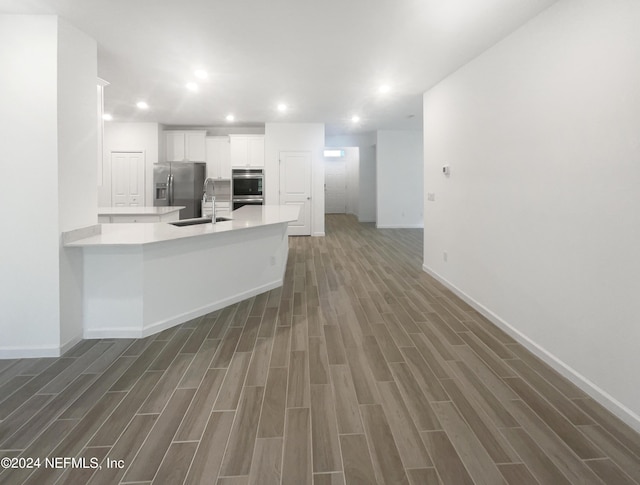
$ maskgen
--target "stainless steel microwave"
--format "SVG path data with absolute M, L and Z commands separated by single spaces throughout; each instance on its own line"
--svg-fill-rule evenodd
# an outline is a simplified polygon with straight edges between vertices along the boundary
M 264 175 L 262 169 L 233 169 L 232 174 L 232 185 L 233 197 L 247 197 L 253 196 L 264 197 Z
M 234 210 L 244 205 L 262 205 L 264 202 L 264 174 L 262 169 L 233 169 L 232 174 L 232 201 Z

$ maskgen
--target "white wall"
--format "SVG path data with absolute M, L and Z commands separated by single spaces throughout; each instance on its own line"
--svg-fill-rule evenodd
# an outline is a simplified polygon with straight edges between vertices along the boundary
M 97 124 L 97 46 L 96 41 L 59 18 L 58 25 L 58 143 L 59 231 L 63 232 L 97 224 Z M 60 324 L 61 328 L 60 343 L 63 348 L 73 344 L 81 338 L 83 332 L 82 323 L 82 257 L 79 251 L 66 250 L 60 247 L 60 292 L 61 311 Z
M 153 165 L 159 161 L 159 149 L 162 139 L 162 129 L 158 123 L 148 122 L 116 122 L 112 121 L 104 123 L 104 144 L 105 148 L 104 175 L 104 183 L 99 193 L 99 206 L 111 206 L 111 151 L 142 151 L 145 155 L 145 206 L 153 206 Z
M 402 227 L 423 227 L 423 149 L 421 132 L 381 130 L 377 132 L 376 156 L 377 174 L 377 198 L 376 202 L 377 212 L 377 227 L 381 228 Z
M 359 147 L 343 147 L 345 152 L 346 170 L 346 187 L 347 191 L 346 195 L 347 209 L 347 213 L 358 216 L 359 212 L 359 195 L 360 191 L 359 186 L 360 173 L 359 152 Z
M 61 345 L 77 340 L 79 307 L 75 306 L 78 298 L 77 260 L 67 257 L 60 245 L 60 232 L 96 222 L 96 48 L 95 43 L 54 16 L 26 16 L 0 15 L 0 73 L 0 145 L 2 149 L 2 166 L 5 182 L 0 197 L 6 234 L 0 240 L 0 307 L 3 313 L 0 323 L 0 357 L 58 355 Z
M 437 274 L 556 367 L 639 430 L 640 410 L 638 296 L 640 292 L 640 134 L 640 2 L 628 0 L 563 0 L 549 9 L 424 94 L 425 192 L 435 192 L 436 202 L 425 202 L 425 269 Z M 440 167 L 446 160 L 453 168 L 449 179 L 441 174 Z M 448 262 L 443 262 L 443 251 L 448 251 Z
M 265 128 L 265 203 L 270 204 L 279 204 L 279 152 L 284 151 L 310 151 L 312 155 L 312 183 L 311 232 L 312 236 L 324 236 L 324 159 L 323 155 L 324 141 L 324 125 L 319 123 L 266 123 Z
M 347 147 L 359 147 L 358 190 L 358 197 L 356 214 L 360 222 L 375 222 L 376 212 L 376 163 L 375 154 L 376 134 L 372 133 L 327 136 L 325 140 L 326 147 L 338 148 Z
M 35 17 L 8 15 L 0 15 L 0 45 L 4 46 L 0 51 L 0 127 L 2 167 L 5 181 L 0 196 L 3 207 L 3 235 L 0 239 L 0 306 L 2 313 L 0 320 L 0 357 L 28 347 L 51 351 L 59 346 L 59 314 L 58 223 L 56 66 L 57 22 L 55 17 L 45 16 Z

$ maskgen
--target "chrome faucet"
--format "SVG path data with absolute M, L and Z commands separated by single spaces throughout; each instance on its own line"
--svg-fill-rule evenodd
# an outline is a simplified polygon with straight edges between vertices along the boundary
M 215 191 L 214 180 L 211 178 L 206 178 L 203 189 L 202 208 L 202 217 L 211 217 L 212 223 L 216 223 L 215 210 L 215 197 L 214 193 Z

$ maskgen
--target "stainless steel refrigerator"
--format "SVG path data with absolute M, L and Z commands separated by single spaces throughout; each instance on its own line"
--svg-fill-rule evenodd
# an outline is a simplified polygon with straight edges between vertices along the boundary
M 155 164 L 154 169 L 154 206 L 160 207 L 165 206 L 186 206 L 180 212 L 180 219 L 201 217 L 201 204 L 206 173 L 206 163 L 178 162 L 164 162 Z

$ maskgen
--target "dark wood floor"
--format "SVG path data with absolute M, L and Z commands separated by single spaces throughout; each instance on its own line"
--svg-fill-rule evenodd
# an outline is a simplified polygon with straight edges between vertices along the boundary
M 640 484 L 640 437 L 420 270 L 423 238 L 420 230 L 377 230 L 349 216 L 328 216 L 326 238 L 290 238 L 290 254 L 284 286 L 140 341 L 106 340 L 83 341 L 61 358 L 0 361 L 0 457 L 80 457 L 97 459 L 102 469 L 69 468 L 8 469 L 0 473 L 0 484 L 107 484 L 130 483 L 177 484 L 404 484 Z

